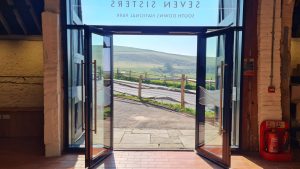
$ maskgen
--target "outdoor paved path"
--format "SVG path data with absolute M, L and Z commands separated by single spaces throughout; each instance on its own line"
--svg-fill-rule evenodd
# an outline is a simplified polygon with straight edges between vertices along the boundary
M 168 110 L 139 102 L 124 99 L 116 98 L 115 96 L 114 103 L 114 128 L 138 128 L 145 129 L 143 128 L 160 129 L 172 129 L 191 130 L 195 130 L 195 120 L 193 116 L 188 115 Z
M 193 116 L 168 110 L 134 101 L 119 98 L 115 98 L 114 103 L 114 148 L 121 149 L 193 149 L 195 145 L 195 119 Z M 219 145 L 221 142 L 221 138 L 218 134 L 218 128 L 207 123 L 205 126 L 205 142 L 209 145 Z
M 125 149 L 193 149 L 195 144 L 194 139 L 195 141 L 195 130 L 184 130 L 174 129 L 170 130 L 164 129 L 149 129 L 127 128 L 114 128 L 114 148 Z
M 194 145 L 195 131 L 195 120 L 193 116 L 187 115 L 180 113 L 137 102 L 118 98 L 115 98 L 114 107 L 114 148 L 129 149 L 127 148 L 136 149 L 140 148 L 145 149 L 193 149 Z

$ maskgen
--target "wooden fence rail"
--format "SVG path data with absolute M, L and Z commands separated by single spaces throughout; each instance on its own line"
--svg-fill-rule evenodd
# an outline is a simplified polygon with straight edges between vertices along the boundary
M 160 80 L 165 82 L 166 84 L 166 81 L 176 81 L 180 82 L 180 93 L 181 91 L 180 98 L 180 104 L 182 109 L 186 108 L 185 107 L 185 90 L 186 86 L 189 82 L 196 83 L 196 79 L 190 79 L 184 74 L 181 75 L 181 77 L 168 77 L 165 75 L 155 75 L 147 73 L 148 72 L 143 73 L 131 71 L 132 70 L 126 71 L 120 71 L 120 69 L 117 69 L 116 75 L 115 73 L 116 78 L 125 77 L 127 77 L 129 80 L 135 78 L 138 83 L 138 96 L 141 100 L 142 96 L 142 85 L 143 81 Z M 211 86 L 216 82 L 213 80 L 206 80 L 206 81 L 210 87 Z M 154 76 L 158 76 L 159 77 L 154 77 Z

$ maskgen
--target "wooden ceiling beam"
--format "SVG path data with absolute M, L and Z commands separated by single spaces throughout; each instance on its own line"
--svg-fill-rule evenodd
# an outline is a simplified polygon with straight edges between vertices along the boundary
M 16 17 L 16 19 L 22 30 L 25 35 L 29 34 L 28 33 L 28 32 L 24 23 L 23 20 L 22 20 L 18 10 L 15 8 L 14 7 L 13 12 Z M 14 4 L 13 0 L 7 0 L 7 2 L 10 6 L 14 6 Z
M 12 32 L 4 16 L 0 10 L 0 21 L 4 27 L 7 33 L 9 34 L 13 33 Z
M 19 35 L 11 34 L 9 35 L 0 35 L 0 40 L 21 40 L 36 41 L 42 41 L 42 36 L 40 35 Z
M 31 1 L 29 0 L 25 0 L 26 4 L 29 6 L 29 10 L 32 17 L 34 21 L 35 25 L 37 28 L 40 34 L 42 32 L 41 28 L 41 24 L 38 20 L 38 16 L 37 18 L 35 11 L 34 12 L 34 8 Z

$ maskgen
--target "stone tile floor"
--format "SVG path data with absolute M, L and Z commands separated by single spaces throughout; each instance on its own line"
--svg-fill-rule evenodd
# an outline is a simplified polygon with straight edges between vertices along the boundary
M 193 149 L 195 145 L 195 130 L 183 130 L 169 129 L 171 130 L 163 129 L 142 129 L 132 128 L 134 129 L 126 128 L 114 128 L 114 148 L 119 149 L 176 149 Z

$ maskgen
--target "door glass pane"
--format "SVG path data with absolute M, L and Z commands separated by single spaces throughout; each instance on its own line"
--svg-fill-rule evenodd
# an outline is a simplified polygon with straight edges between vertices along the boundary
M 232 95 L 232 121 L 231 140 L 231 147 L 234 148 L 238 148 L 239 146 L 239 141 L 240 121 L 240 104 L 241 100 L 240 96 L 241 90 L 241 76 L 242 54 L 242 32 L 240 31 L 236 31 L 235 33 L 236 39 L 234 44 L 236 47 L 234 55 L 234 60 L 233 79 L 232 84 L 233 82 Z
M 224 86 L 224 70 L 225 66 L 224 61 L 224 40 L 223 36 L 217 37 L 207 38 L 206 57 L 206 71 L 203 78 L 205 78 L 205 86 L 200 86 L 200 97 L 199 101 L 202 106 L 202 110 L 200 112 L 203 120 L 199 123 L 200 141 L 201 148 L 207 152 L 212 154 L 222 159 L 223 155 L 223 118 Z
M 102 154 L 108 151 L 111 147 L 111 134 L 112 130 L 111 126 L 112 116 L 112 101 L 111 97 L 112 85 L 111 73 L 112 75 L 111 61 L 110 38 L 101 36 L 96 34 L 92 34 L 92 42 L 91 46 L 92 58 L 92 95 L 93 99 L 92 103 L 93 109 L 91 117 L 92 117 L 91 131 L 92 137 L 92 158 L 97 157 Z
M 84 56 L 83 41 L 83 30 L 77 29 L 79 30 L 67 30 L 68 52 L 68 100 L 69 110 L 68 115 L 69 113 L 69 143 L 70 147 L 85 147 L 84 140 L 85 136 L 84 127 L 84 118 L 83 120 L 84 112 L 84 98 L 83 67 Z

